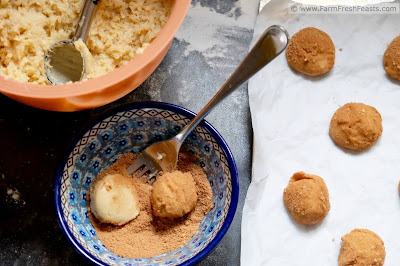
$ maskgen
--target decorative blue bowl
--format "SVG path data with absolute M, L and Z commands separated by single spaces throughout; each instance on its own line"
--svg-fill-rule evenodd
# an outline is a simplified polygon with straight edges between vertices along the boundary
M 76 250 L 92 262 L 99 265 L 190 265 L 200 261 L 214 249 L 223 237 L 232 222 L 237 206 L 239 189 L 237 168 L 230 150 L 220 134 L 208 122 L 202 122 L 188 138 L 185 142 L 185 148 L 191 150 L 199 156 L 200 160 L 199 164 L 206 174 L 212 188 L 214 207 L 203 219 L 197 231 L 187 244 L 180 249 L 149 258 L 125 258 L 117 256 L 105 247 L 98 238 L 94 229 L 88 217 L 87 200 L 88 189 L 98 174 L 106 169 L 123 154 L 129 152 L 138 153 L 151 143 L 167 139 L 175 135 L 196 115 L 181 107 L 166 103 L 148 102 L 132 104 L 115 109 L 102 116 L 83 130 L 71 144 L 61 162 L 56 176 L 54 193 L 57 216 L 61 228 Z

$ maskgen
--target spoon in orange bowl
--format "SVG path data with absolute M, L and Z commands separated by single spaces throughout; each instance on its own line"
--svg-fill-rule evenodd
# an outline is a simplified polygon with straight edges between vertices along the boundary
M 288 46 L 289 36 L 286 30 L 279 26 L 274 25 L 270 27 L 264 32 L 251 50 L 235 71 L 205 107 L 174 137 L 166 141 L 163 141 L 153 144 L 140 153 L 139 155 L 127 169 L 128 174 L 132 174 L 142 168 L 141 172 L 135 177 L 139 178 L 147 174 L 143 182 L 148 182 L 161 171 L 165 172 L 169 172 L 175 169 L 177 162 L 180 148 L 183 142 L 190 133 L 204 118 L 207 114 L 227 96 L 280 54 Z
M 85 73 L 85 61 L 83 53 L 75 47 L 75 42 L 81 41 L 85 43 L 87 39 L 92 20 L 94 16 L 99 0 L 86 0 L 79 19 L 78 24 L 73 37 L 71 40 L 66 40 L 60 41 L 52 45 L 46 53 L 44 59 L 44 67 L 46 76 L 49 83 L 55 85 L 64 84 L 68 82 L 73 82 L 80 81 L 83 77 Z

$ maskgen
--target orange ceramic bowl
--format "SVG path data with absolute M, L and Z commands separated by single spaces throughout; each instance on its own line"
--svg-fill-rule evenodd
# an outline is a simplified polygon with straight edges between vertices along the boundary
M 54 85 L 40 85 L 15 81 L 4 77 L 0 75 L 0 92 L 5 95 L 15 100 L 27 105 L 42 109 L 54 111 L 74 111 L 92 108 L 104 105 L 114 101 L 128 94 L 146 80 L 161 62 L 168 50 L 176 33 L 184 19 L 191 2 L 190 0 L 175 0 L 169 19 L 157 36 L 148 47 L 144 50 L 143 54 L 138 55 L 127 64 L 105 75 L 82 82 L 70 84 L 53 86 Z

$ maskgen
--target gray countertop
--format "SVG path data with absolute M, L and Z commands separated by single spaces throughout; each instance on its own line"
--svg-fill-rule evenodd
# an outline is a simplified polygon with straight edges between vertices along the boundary
M 192 6 L 169 51 L 159 67 L 141 86 L 128 95 L 111 104 L 95 109 L 71 113 L 57 113 L 40 110 L 25 106 L 0 95 L 0 196 L 0 208 L 3 214 L 0 223 L 0 265 L 89 265 L 87 261 L 74 250 L 62 233 L 58 225 L 53 204 L 53 183 L 58 160 L 69 142 L 82 126 L 99 113 L 125 103 L 151 100 L 174 103 L 197 113 L 209 101 L 246 55 L 252 38 L 253 28 L 258 11 L 259 0 L 192 0 Z M 252 133 L 247 91 L 247 85 L 243 85 L 216 108 L 206 119 L 222 134 L 232 151 L 239 169 L 240 187 L 239 205 L 233 223 L 224 238 L 213 252 L 198 265 L 240 265 L 240 231 L 242 210 L 246 193 L 250 182 Z

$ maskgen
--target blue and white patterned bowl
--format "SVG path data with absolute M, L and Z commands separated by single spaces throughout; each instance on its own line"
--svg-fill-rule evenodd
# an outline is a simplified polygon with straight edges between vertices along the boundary
M 87 127 L 71 144 L 59 166 L 55 182 L 55 203 L 58 220 L 63 231 L 76 250 L 92 262 L 98 265 L 191 265 L 201 260 L 214 249 L 229 228 L 236 210 L 239 190 L 237 169 L 231 152 L 222 137 L 211 125 L 206 122 L 201 123 L 185 142 L 185 146 L 199 156 L 200 160 L 199 164 L 206 174 L 212 188 L 213 194 L 214 207 L 204 218 L 195 234 L 186 245 L 177 250 L 150 258 L 138 258 L 132 259 L 119 257 L 107 249 L 98 238 L 94 229 L 89 220 L 86 197 L 88 189 L 98 174 L 106 169 L 123 154 L 129 152 L 138 153 L 146 146 L 157 141 L 164 140 L 175 135 L 193 118 L 195 114 L 185 109 L 171 104 L 150 102 L 132 104 L 112 110 Z

